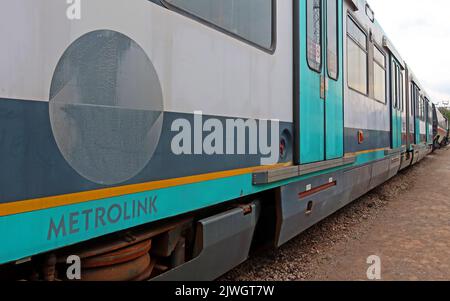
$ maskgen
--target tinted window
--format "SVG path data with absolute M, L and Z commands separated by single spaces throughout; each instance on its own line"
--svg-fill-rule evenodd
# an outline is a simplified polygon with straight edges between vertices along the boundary
M 392 85 L 393 97 L 393 107 L 399 110 L 403 111 L 404 109 L 404 90 L 403 75 L 402 71 L 397 63 L 393 63 L 393 81 Z
M 414 84 L 415 92 L 414 99 L 415 117 L 421 118 L 420 117 L 420 90 L 416 84 Z
M 386 102 L 386 80 L 385 57 L 383 53 L 374 45 L 374 95 L 375 99 L 384 103 Z
M 430 124 L 432 121 L 432 107 L 430 102 L 427 98 L 426 100 L 427 108 L 427 120 Z
M 411 82 L 410 87 L 411 94 L 410 97 L 410 116 L 414 116 L 414 105 L 416 94 L 416 89 L 414 83 Z
M 385 103 L 386 101 L 386 83 L 385 70 L 379 65 L 375 63 L 374 66 L 374 95 L 375 99 L 381 102 Z
M 321 24 L 322 20 L 321 21 L 322 9 L 321 0 L 307 0 L 307 16 L 306 20 L 307 24 L 307 58 L 309 66 L 314 70 L 319 71 L 321 70 L 322 58 Z
M 260 46 L 268 49 L 272 47 L 272 0 L 179 0 L 164 0 L 167 2 L 201 19 L 219 27 L 244 39 Z
M 384 68 L 385 66 L 385 55 L 379 50 L 377 46 L 374 46 L 374 59 L 378 64 Z
M 352 37 L 363 49 L 367 49 L 367 37 L 364 31 L 360 29 L 360 28 L 350 17 L 348 18 L 347 27 L 348 35 Z
M 419 106 L 419 116 L 421 120 L 424 120 L 424 101 L 423 97 L 420 97 Z
M 394 62 L 392 65 L 393 66 L 392 71 L 392 106 L 395 108 L 399 107 L 398 106 L 398 77 L 397 66 Z
M 399 69 L 399 104 L 400 104 L 399 108 L 403 113 L 404 109 L 404 87 L 403 78 L 403 74 L 400 68 Z
M 338 79 L 338 42 L 337 38 L 338 20 L 337 0 L 328 0 L 327 3 L 327 58 L 328 74 L 330 78 L 334 79 Z
M 397 79 L 397 90 L 398 88 L 397 97 L 397 102 L 396 100 L 397 105 L 397 109 L 400 109 L 398 110 L 403 111 L 403 76 L 402 71 L 398 65 L 396 65 Z
M 348 75 L 348 83 L 349 87 L 364 94 L 367 94 L 368 87 L 367 80 L 367 61 L 368 57 L 367 52 L 367 39 L 366 35 L 354 22 L 349 16 L 348 21 L 347 53 Z

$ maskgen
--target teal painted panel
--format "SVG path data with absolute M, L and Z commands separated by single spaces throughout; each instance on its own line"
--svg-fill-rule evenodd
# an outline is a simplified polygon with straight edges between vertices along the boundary
M 219 203 L 243 194 L 252 193 L 252 187 L 243 183 L 251 183 L 250 175 L 237 177 L 218 180 L 205 183 L 201 183 L 110 198 L 83 203 L 3 217 L 0 218 L 0 234 L 2 238 L 2 246 L 0 250 L 0 263 L 2 263 L 47 251 L 143 224 L 180 214 Z M 58 227 L 63 219 L 64 225 L 60 232 L 51 230 L 52 221 Z M 139 203 L 142 207 L 146 206 L 147 210 L 139 209 Z M 103 220 L 99 219 L 102 215 Z
M 304 164 L 321 161 L 325 160 L 325 113 L 324 100 L 320 98 L 321 84 L 321 74 L 313 70 L 308 66 L 307 57 L 306 13 L 306 0 L 300 0 L 299 7 L 299 16 L 300 38 L 299 49 L 300 87 L 299 125 L 300 129 L 300 163 Z M 322 58 L 322 70 L 324 60 Z
M 252 186 L 252 174 L 243 175 L 151 191 L 109 198 L 25 213 L 0 217 L 0 234 L 2 241 L 0 252 L 0 264 L 9 262 L 63 247 L 119 231 L 212 206 L 274 188 L 321 174 L 317 173 L 295 178 L 268 185 Z
M 26 213 L 0 217 L 0 236 L 2 240 L 0 251 L 0 264 L 70 245 L 104 235 L 159 220 L 189 212 L 262 191 L 274 187 L 274 185 L 260 186 L 252 186 L 252 174 L 238 176 L 140 193 L 110 198 Z M 55 227 L 51 227 L 52 221 Z M 60 224 L 65 226 L 59 228 Z
M 157 221 L 240 198 L 320 175 L 337 171 L 350 166 L 343 166 L 290 179 L 266 185 L 252 186 L 252 174 L 248 174 L 203 182 L 115 197 L 81 203 L 8 216 L 0 217 L 0 234 L 2 241 L 0 252 L 0 264 L 9 262 L 49 251 L 140 225 Z M 356 161 L 352 166 L 356 166 L 384 158 L 384 151 L 359 155 Z M 51 228 L 52 222 L 56 226 Z
M 208 207 L 257 193 L 320 174 L 317 173 L 268 185 L 252 186 L 252 174 L 238 176 L 186 185 L 98 200 L 8 216 L 0 217 L 0 234 L 2 241 L 0 252 L 0 264 L 9 262 L 48 251 L 71 245 L 108 234 Z
M 358 155 L 355 163 L 354 166 L 357 166 L 369 163 L 373 161 L 380 160 L 386 157 L 385 155 L 385 151 L 383 150 L 379 151 L 373 152 L 372 153 L 362 154 Z
M 402 113 L 399 109 L 397 112 L 397 147 L 398 148 L 402 146 Z
M 396 102 L 395 98 L 396 94 L 393 88 L 397 88 L 393 83 L 391 86 L 391 117 L 392 139 L 392 148 L 395 149 L 402 147 L 402 141 L 401 137 L 402 133 L 402 111 L 395 107 L 395 102 Z M 395 71 L 395 68 L 400 67 L 399 64 L 393 56 L 391 59 L 391 65 L 394 71 Z M 396 72 L 393 71 L 392 77 L 396 76 Z
M 343 79 L 344 75 L 343 68 L 343 12 L 342 8 L 343 4 L 342 0 L 338 0 L 338 50 L 339 53 L 338 58 L 338 76 L 337 80 L 330 78 L 328 80 L 328 88 L 325 105 L 326 127 L 325 135 L 326 133 L 326 159 L 329 160 L 340 158 L 344 156 L 344 148 L 343 144 L 344 138 L 344 128 L 343 105 Z

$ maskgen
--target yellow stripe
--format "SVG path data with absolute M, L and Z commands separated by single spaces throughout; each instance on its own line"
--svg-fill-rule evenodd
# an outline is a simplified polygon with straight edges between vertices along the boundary
M 346 153 L 346 156 L 355 156 L 365 154 L 381 151 L 389 150 L 389 148 L 377 148 L 379 149 L 374 149 L 357 152 L 351 153 Z
M 259 171 L 284 167 L 293 165 L 291 163 L 284 163 L 271 166 L 262 166 L 239 169 L 211 173 L 185 177 L 130 185 L 82 192 L 33 199 L 0 204 L 0 217 L 10 215 L 40 210 L 98 200 L 125 195 L 166 188 L 197 183 L 212 180 L 252 173 Z M 375 149 L 345 154 L 353 156 L 387 150 L 388 148 Z
M 210 173 L 206 174 L 171 179 L 130 185 L 103 189 L 75 193 L 20 201 L 10 203 L 0 204 L 0 217 L 4 216 L 33 211 L 81 203 L 91 201 L 131 194 L 189 184 L 247 174 L 262 170 L 273 169 L 292 165 L 292 163 L 285 163 L 271 166 L 262 166 Z

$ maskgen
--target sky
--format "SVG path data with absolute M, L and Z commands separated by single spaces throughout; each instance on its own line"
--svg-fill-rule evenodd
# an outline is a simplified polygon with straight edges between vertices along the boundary
M 419 0 L 367 0 L 375 13 L 375 17 L 383 28 L 387 35 L 403 58 L 413 71 L 423 87 L 431 97 L 435 103 L 439 103 L 443 101 L 450 101 L 450 0 L 431 0 L 427 1 Z

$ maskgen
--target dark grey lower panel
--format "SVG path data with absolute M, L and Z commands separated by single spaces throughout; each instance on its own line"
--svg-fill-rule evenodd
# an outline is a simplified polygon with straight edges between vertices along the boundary
M 295 237 L 302 232 L 315 224 L 348 203 L 350 198 L 350 192 L 346 187 L 350 184 L 344 180 L 343 172 L 337 172 L 321 176 L 305 181 L 303 181 L 284 186 L 279 189 L 277 201 L 277 215 L 278 213 L 275 245 L 278 247 Z M 313 195 L 300 199 L 299 194 L 305 192 L 308 185 L 312 187 L 319 187 L 331 181 L 336 181 L 336 185 Z
M 294 183 L 278 188 L 276 203 L 277 221 L 275 235 L 275 246 L 279 247 L 306 230 L 387 180 L 400 169 L 400 153 L 366 165 L 330 173 Z M 236 209 L 199 221 L 197 235 L 200 240 L 196 245 L 201 246 L 195 254 L 199 254 L 194 259 L 154 279 L 158 281 L 169 280 L 213 280 L 247 259 L 254 234 L 255 228 L 259 218 L 259 201 L 251 205 L 253 209 L 251 214 L 244 215 L 242 209 Z
M 382 184 L 396 175 L 400 169 L 401 161 L 401 153 L 397 153 L 391 155 L 384 160 L 379 161 L 372 164 L 372 173 L 369 188 L 371 190 Z
M 412 164 L 416 164 L 416 163 L 421 161 L 424 158 L 431 152 L 431 148 L 425 145 L 414 145 L 413 148 L 414 155 Z
M 390 160 L 383 160 L 381 161 L 375 162 L 372 166 L 372 173 L 369 188 L 369 190 L 371 190 L 383 183 L 389 178 L 390 166 Z
M 364 165 L 366 166 L 359 167 L 351 170 L 344 173 L 344 180 L 347 184 L 346 188 L 350 190 L 350 200 L 354 200 L 360 197 L 370 190 L 369 187 L 372 174 L 372 165 Z
M 351 153 L 368 150 L 390 147 L 391 143 L 391 135 L 390 131 L 372 130 L 364 129 L 344 128 L 344 145 L 345 153 Z M 359 143 L 358 138 L 358 132 L 361 130 L 364 136 L 364 141 L 361 143 Z
M 244 214 L 243 209 L 238 208 L 198 221 L 196 250 L 193 252 L 198 254 L 194 259 L 153 279 L 155 281 L 206 281 L 215 279 L 247 260 L 252 242 L 255 229 L 259 217 L 260 203 L 256 202 L 251 205 L 252 211 L 248 214 Z
M 413 152 L 405 152 L 407 153 L 403 153 L 401 157 L 401 161 L 400 170 L 403 170 L 407 168 L 412 165 L 413 159 Z
M 419 160 L 420 155 L 420 151 L 418 149 L 414 149 L 412 152 L 412 156 L 413 156 L 411 164 L 412 165 L 416 164 Z
M 402 154 L 399 154 L 391 156 L 390 160 L 389 171 L 388 179 L 390 179 L 397 175 L 400 170 L 402 160 L 401 158 Z
M 279 188 L 277 203 L 277 212 L 278 216 L 275 242 L 276 246 L 280 246 L 312 226 L 345 206 L 387 180 L 394 174 L 398 172 L 400 165 L 399 155 L 397 155 L 363 166 L 329 174 L 290 184 Z M 309 189 L 306 188 L 319 188 L 324 186 L 324 189 L 306 197 L 302 197 L 303 193 Z M 326 184 L 335 181 L 335 185 L 327 187 Z

